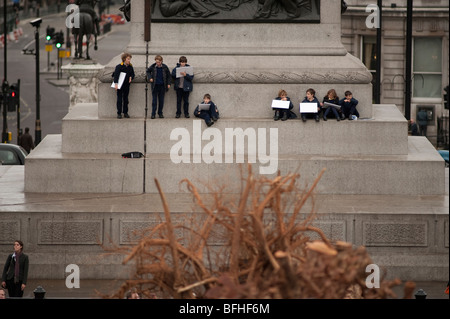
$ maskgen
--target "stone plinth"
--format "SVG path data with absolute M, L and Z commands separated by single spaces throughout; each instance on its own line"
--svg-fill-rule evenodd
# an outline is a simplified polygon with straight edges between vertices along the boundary
M 62 69 L 68 76 L 70 87 L 70 99 L 69 112 L 73 106 L 79 103 L 94 103 L 98 102 L 98 97 L 97 86 L 99 82 L 97 76 L 99 72 L 104 68 L 104 66 L 92 61 L 82 61 L 84 60 L 76 61 L 75 60 L 68 64 L 69 65 L 62 66 Z

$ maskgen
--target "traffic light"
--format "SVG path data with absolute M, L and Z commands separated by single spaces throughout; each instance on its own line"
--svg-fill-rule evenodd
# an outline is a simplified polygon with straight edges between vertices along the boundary
M 62 31 L 55 33 L 55 43 L 54 41 L 56 48 L 60 49 L 63 43 L 64 45 L 64 35 L 63 31 Z
M 14 112 L 16 111 L 16 107 L 18 107 L 20 102 L 20 88 L 18 84 L 19 83 L 13 83 L 10 87 L 8 101 L 8 112 Z
M 49 25 L 46 30 L 46 39 L 47 41 L 51 41 L 54 37 L 55 33 L 55 28 L 51 28 Z
M 448 98 L 449 90 L 449 86 L 447 85 L 444 89 L 445 93 L 443 98 L 444 100 L 444 107 L 445 109 L 449 109 L 449 102 Z

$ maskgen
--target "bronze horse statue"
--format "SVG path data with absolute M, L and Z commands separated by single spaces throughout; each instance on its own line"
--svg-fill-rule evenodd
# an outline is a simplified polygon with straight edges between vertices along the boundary
M 98 50 L 97 41 L 98 30 L 96 30 L 92 17 L 89 13 L 83 12 L 79 12 L 79 28 L 72 28 L 72 34 L 74 35 L 75 53 L 75 58 L 78 59 L 83 58 L 83 37 L 86 36 L 86 60 L 90 60 L 89 50 L 89 46 L 91 35 L 94 35 L 94 50 Z

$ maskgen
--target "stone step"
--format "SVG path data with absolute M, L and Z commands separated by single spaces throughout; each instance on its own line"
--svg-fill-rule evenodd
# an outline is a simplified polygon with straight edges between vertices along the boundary
M 52 193 L 56 192 L 79 193 L 94 192 L 101 193 L 158 193 L 153 179 L 157 178 L 166 193 L 180 193 L 179 182 L 185 178 L 203 183 L 199 188 L 201 192 L 208 193 L 212 192 L 217 183 L 225 185 L 229 193 L 239 193 L 241 189 L 241 182 L 237 177 L 241 170 L 245 172 L 247 161 L 253 164 L 253 171 L 271 177 L 275 176 L 278 170 L 283 174 L 298 172 L 305 184 L 311 185 L 322 169 L 327 168 L 316 190 L 321 194 L 420 195 L 442 195 L 445 189 L 445 165 L 443 159 L 425 137 L 408 137 L 408 155 L 296 155 L 258 156 L 254 159 L 246 157 L 214 158 L 205 154 L 188 154 L 181 157 L 168 154 L 147 154 L 146 158 L 132 159 L 121 158 L 120 154 L 76 153 L 61 153 L 62 135 L 47 135 L 41 143 L 28 155 L 25 167 L 25 192 L 33 192 Z
M 284 121 L 274 121 L 271 116 L 265 119 L 257 118 L 222 118 L 208 129 L 204 121 L 193 116 L 189 119 L 181 118 L 148 119 L 146 127 L 147 154 L 169 154 L 178 150 L 183 144 L 190 153 L 203 153 L 213 146 L 215 151 L 224 154 L 236 153 L 251 154 L 257 151 L 283 155 L 321 155 L 325 156 L 356 155 L 408 155 L 407 137 L 407 122 L 395 105 L 375 105 L 374 110 L 374 117 L 370 119 L 346 120 L 338 122 L 334 119 L 317 123 L 313 119 L 304 123 L 299 119 Z M 63 138 L 62 145 L 62 153 L 97 153 L 120 154 L 131 151 L 139 151 L 144 153 L 144 118 L 121 119 L 113 118 L 99 118 L 97 114 L 98 103 L 76 104 L 63 120 L 62 127 Z M 248 147 L 255 146 L 254 150 Z

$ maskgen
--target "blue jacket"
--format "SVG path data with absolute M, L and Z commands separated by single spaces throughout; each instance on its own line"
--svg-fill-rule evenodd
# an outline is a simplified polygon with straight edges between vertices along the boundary
M 420 127 L 421 126 L 427 125 L 428 121 L 427 112 L 423 110 L 422 110 L 417 113 L 417 123 Z
M 358 100 L 352 97 L 350 101 L 351 102 L 344 102 L 346 98 L 342 98 L 339 102 L 339 105 L 341 105 L 341 107 L 351 109 L 349 108 L 355 107 L 355 109 L 358 104 Z
M 193 85 L 192 81 L 194 77 L 194 75 L 192 75 L 186 74 L 186 76 L 184 78 L 183 86 L 183 90 L 186 92 L 191 92 L 193 89 Z M 180 78 L 176 78 L 176 69 L 181 66 L 180 63 L 177 63 L 177 65 L 172 71 L 172 78 L 173 78 L 175 82 L 174 86 L 174 90 L 177 90 L 179 87 Z M 187 64 L 185 66 L 187 67 L 191 65 Z

